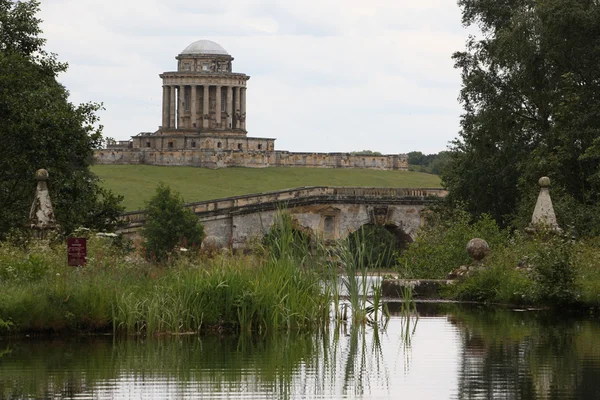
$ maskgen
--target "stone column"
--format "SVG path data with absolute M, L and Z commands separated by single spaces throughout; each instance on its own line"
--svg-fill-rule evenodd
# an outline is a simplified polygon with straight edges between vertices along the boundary
M 231 86 L 227 86 L 227 128 L 231 128 L 233 127 L 232 123 L 233 119 L 233 112 L 232 107 L 233 109 L 232 102 L 232 88 Z
M 170 86 L 170 97 L 169 101 L 170 105 L 169 109 L 170 119 L 169 124 L 169 128 L 174 129 L 176 126 L 176 87 L 174 86 Z
M 240 87 L 235 87 L 235 116 L 236 114 L 235 123 L 235 128 L 238 129 L 240 128 L 240 91 L 241 93 Z
M 218 85 L 216 87 L 216 120 L 217 128 L 221 127 L 221 114 L 222 90 L 222 86 Z
M 242 117 L 241 124 L 241 128 L 245 130 L 246 128 L 246 88 L 241 88 L 240 90 L 240 94 L 241 98 L 240 101 L 241 103 L 240 108 L 240 112 Z
M 209 87 L 206 83 L 203 87 L 203 96 L 204 94 L 203 103 L 203 115 L 204 116 L 203 123 L 203 128 L 209 128 Z
M 163 91 L 162 112 L 162 127 L 166 129 L 169 125 L 169 119 L 170 117 L 169 113 L 170 101 L 169 97 L 170 93 L 170 89 L 167 85 L 163 85 Z
M 178 124 L 177 128 L 182 130 L 185 126 L 184 127 L 184 123 L 185 103 L 184 105 L 185 97 L 185 86 L 180 84 L 179 88 L 179 92 L 178 113 Z
M 191 128 L 195 130 L 198 126 L 197 121 L 197 86 L 195 85 L 191 85 Z

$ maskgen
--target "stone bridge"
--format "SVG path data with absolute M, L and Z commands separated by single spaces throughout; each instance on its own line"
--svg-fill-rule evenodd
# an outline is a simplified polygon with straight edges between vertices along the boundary
M 268 232 L 278 212 L 285 207 L 299 228 L 327 240 L 343 239 L 364 225 L 371 224 L 383 226 L 395 235 L 400 246 L 412 241 L 423 222 L 422 210 L 437 198 L 445 196 L 447 192 L 443 189 L 411 188 L 324 187 L 302 187 L 298 188 L 232 197 L 186 204 L 186 206 L 193 210 L 205 228 L 205 233 L 236 249 L 244 248 L 249 239 L 262 236 Z M 123 213 L 122 218 L 124 225 L 121 232 L 133 237 L 145 221 L 144 211 Z

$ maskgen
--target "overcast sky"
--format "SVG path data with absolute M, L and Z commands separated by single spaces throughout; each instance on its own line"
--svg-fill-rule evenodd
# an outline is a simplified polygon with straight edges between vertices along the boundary
M 137 133 L 155 131 L 161 122 L 162 83 L 158 74 L 176 69 L 175 56 L 191 43 L 201 39 L 213 40 L 223 46 L 234 58 L 233 70 L 251 75 L 247 95 L 247 127 L 249 136 L 276 138 L 276 150 L 342 152 L 368 149 L 390 154 L 417 151 L 431 153 L 443 150 L 458 133 L 461 108 L 457 100 L 460 84 L 460 72 L 453 68 L 452 52 L 463 49 L 467 33 L 460 23 L 460 12 L 455 0 L 99 0 L 44 0 L 41 6 L 43 36 L 47 39 L 47 49 L 69 63 L 69 70 L 59 78 L 71 92 L 71 102 L 103 102 L 106 110 L 100 113 L 105 137 L 124 140 Z

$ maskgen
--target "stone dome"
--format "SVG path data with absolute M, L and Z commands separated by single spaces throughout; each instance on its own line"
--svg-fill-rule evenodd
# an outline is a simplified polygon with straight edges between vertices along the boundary
M 200 54 L 223 55 L 230 55 L 223 47 L 216 43 L 212 41 L 208 40 L 199 40 L 192 43 L 185 48 L 180 54 Z

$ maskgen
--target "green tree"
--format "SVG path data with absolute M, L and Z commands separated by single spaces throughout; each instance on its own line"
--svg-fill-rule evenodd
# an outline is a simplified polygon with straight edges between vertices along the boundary
M 482 34 L 468 38 L 465 51 L 454 53 L 455 66 L 461 70 L 463 85 L 459 98 L 466 112 L 462 115 L 460 138 L 453 142 L 451 159 L 442 177 L 444 185 L 450 190 L 450 199 L 464 201 L 469 211 L 476 215 L 488 213 L 504 225 L 510 223 L 522 202 L 534 199 L 531 193 L 537 191 L 535 183 L 541 175 L 551 176 L 556 193 L 569 197 L 582 207 L 587 207 L 600 200 L 600 174 L 599 170 L 600 150 L 600 98 L 597 94 L 600 80 L 600 7 L 597 0 L 459 0 L 464 25 L 477 27 Z
M 368 150 L 355 151 L 350 153 L 351 155 L 358 156 L 380 156 L 383 154 L 380 152 L 370 150 L 366 149 Z
M 408 158 L 409 170 L 419 172 L 424 172 L 439 175 L 443 172 L 450 159 L 450 152 L 444 151 L 434 154 L 430 154 L 426 155 L 419 151 L 408 152 Z
M 122 209 L 119 205 L 121 198 L 100 187 L 98 178 L 90 172 L 89 167 L 93 160 L 93 149 L 100 147 L 102 126 L 98 126 L 98 118 L 94 113 L 100 109 L 100 104 L 88 103 L 75 106 L 68 101 L 68 92 L 56 79 L 58 74 L 67 70 L 67 64 L 58 62 L 55 55 L 44 51 L 45 40 L 38 36 L 41 32 L 36 14 L 39 10 L 39 3 L 33 0 L 25 1 L 0 0 L 0 121 L 0 206 L 0 239 L 11 229 L 25 227 L 35 188 L 34 174 L 37 169 L 44 168 L 50 172 L 50 190 L 58 221 L 67 233 L 76 227 L 83 226 L 104 230 L 113 228 L 117 218 Z
M 200 247 L 204 233 L 203 228 L 193 211 L 184 207 L 184 202 L 180 195 L 161 182 L 157 187 L 155 195 L 146 203 L 146 220 L 141 233 L 144 239 L 144 246 L 147 257 L 161 262 L 167 259 L 169 254 L 177 247 L 184 247 L 190 250 L 194 250 Z

